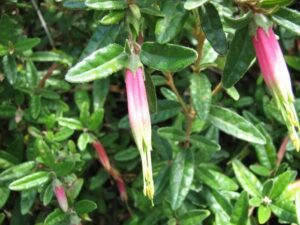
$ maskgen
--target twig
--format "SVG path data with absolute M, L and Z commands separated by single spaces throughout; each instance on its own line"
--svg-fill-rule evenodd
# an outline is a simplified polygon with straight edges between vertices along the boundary
M 196 23 L 194 31 L 194 35 L 198 43 L 197 44 L 197 50 L 198 56 L 195 62 L 193 67 L 193 71 L 196 73 L 199 73 L 201 69 L 200 64 L 202 57 L 203 47 L 205 39 L 205 36 L 201 28 L 201 26 L 199 14 L 197 10 L 195 11 L 196 17 Z
M 286 151 L 287 145 L 289 141 L 289 138 L 287 137 L 285 137 L 284 140 L 283 140 L 278 152 L 277 156 L 277 160 L 276 164 L 278 168 L 279 167 L 282 161 Z
M 51 46 L 52 46 L 53 49 L 55 49 L 55 45 L 53 39 L 49 30 L 46 22 L 36 2 L 36 0 L 31 0 L 32 3 L 36 11 L 42 26 L 45 31 L 48 38 Z
M 221 82 L 219 83 L 218 84 L 214 89 L 212 92 L 212 96 L 216 95 L 216 94 L 222 90 L 222 86 Z
M 47 78 L 48 79 L 52 75 L 54 70 L 57 68 L 58 64 L 55 63 L 51 65 L 49 69 L 48 69 L 46 74 L 45 75 L 39 83 L 39 88 L 43 88 L 45 86 Z

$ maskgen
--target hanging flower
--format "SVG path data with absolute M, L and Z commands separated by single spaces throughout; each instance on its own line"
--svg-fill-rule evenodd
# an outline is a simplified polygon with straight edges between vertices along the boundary
M 107 170 L 109 172 L 111 169 L 111 167 L 109 159 L 103 146 L 99 141 L 96 141 L 92 143 L 93 146 L 97 153 L 99 159 L 105 170 Z
M 125 72 L 125 77 L 127 97 L 129 120 L 133 136 L 141 156 L 142 164 L 143 175 L 144 189 L 144 194 L 153 200 L 154 192 L 154 187 L 152 175 L 151 150 L 152 150 L 151 135 L 151 122 L 148 103 L 147 98 L 146 90 L 144 80 L 143 67 L 139 66 L 134 73 L 132 69 L 127 68 Z
M 299 151 L 300 147 L 300 141 L 298 133 L 299 129 L 299 124 L 298 119 L 294 105 L 294 97 L 292 89 L 291 81 L 288 69 L 283 56 L 280 46 L 272 29 L 272 27 L 262 27 L 258 25 L 255 31 L 255 35 L 251 38 L 255 49 L 257 59 L 261 69 L 262 74 L 266 84 L 274 97 L 276 101 L 278 109 L 280 110 L 289 132 L 289 136 L 297 151 Z

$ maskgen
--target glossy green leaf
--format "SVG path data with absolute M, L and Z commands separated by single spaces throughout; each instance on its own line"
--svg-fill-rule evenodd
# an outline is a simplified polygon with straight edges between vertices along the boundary
M 168 140 L 175 141 L 185 141 L 185 132 L 181 130 L 171 127 L 162 127 L 158 129 L 157 132 L 160 136 Z
M 66 8 L 71 9 L 82 9 L 86 8 L 86 5 L 84 4 L 84 0 L 66 0 L 63 2 L 63 6 Z
M 165 16 L 157 21 L 155 28 L 155 35 L 157 42 L 161 44 L 165 44 L 169 42 L 176 37 L 181 30 L 185 21 L 186 15 L 183 5 L 180 1 L 176 0 L 164 0 L 162 6 L 162 11 L 165 15 Z M 172 24 L 171 26 L 169 25 Z
M 171 170 L 171 166 L 167 164 L 167 165 L 164 166 L 154 178 L 155 192 L 156 197 L 158 195 L 162 192 L 164 188 L 166 188 L 169 183 Z
M 35 94 L 31 96 L 30 103 L 30 109 L 31 115 L 33 119 L 37 119 L 39 117 L 41 110 L 41 96 L 39 95 L 35 95 Z
M 93 211 L 97 208 L 97 204 L 95 202 L 88 200 L 80 200 L 80 201 L 75 203 L 75 209 L 77 213 L 81 215 L 82 214 L 89 213 Z
M 296 175 L 295 172 L 289 170 L 281 174 L 273 179 L 273 185 L 271 190 L 269 196 L 272 200 L 276 200 L 284 191 L 288 186 L 290 182 L 294 179 Z
M 234 112 L 228 109 L 217 106 L 212 106 L 211 108 L 211 112 L 209 118 L 212 124 L 224 132 L 242 140 L 257 144 L 262 144 L 262 145 L 266 143 L 266 141 L 264 137 L 258 129 L 251 123 L 241 116 Z
M 5 186 L 0 186 L 0 209 L 5 205 L 8 199 L 10 194 L 10 190 Z
M 89 134 L 84 132 L 84 133 L 81 134 L 78 139 L 77 144 L 80 151 L 81 149 L 81 151 L 85 150 L 88 144 L 89 142 L 90 144 L 91 138 Z
M 260 165 L 254 164 L 256 165 L 251 165 L 250 168 L 250 170 L 254 172 L 256 174 L 260 176 L 262 176 L 266 177 L 270 176 L 271 172 L 271 170 L 266 167 Z
M 178 101 L 177 98 L 176 94 L 174 92 L 167 88 L 163 87 L 159 89 L 161 90 L 160 91 L 163 96 L 168 100 L 174 101 Z
M 259 2 L 259 6 L 266 8 L 275 8 L 287 6 L 293 3 L 295 1 L 293 0 L 262 0 Z
M 236 160 L 235 159 L 232 163 L 234 172 L 237 179 L 240 184 L 245 191 L 250 195 L 256 197 L 261 197 L 262 184 L 260 182 L 255 175 L 251 173 L 249 169 L 243 165 L 240 161 Z
M 195 135 L 191 135 L 190 138 L 190 142 L 194 145 L 206 151 L 214 151 L 212 152 L 219 151 L 221 148 L 221 146 L 214 141 L 207 138 L 203 136 Z
M 18 163 L 18 160 L 11 154 L 5 151 L 0 151 L 0 167 L 1 169 L 5 169 L 13 166 Z
M 36 164 L 34 161 L 29 161 L 22 163 L 15 166 L 11 167 L 8 169 L 4 171 L 0 174 L 0 182 L 16 179 L 26 175 L 32 171 L 35 168 Z
M 39 171 L 32 174 L 28 175 L 13 182 L 9 185 L 9 187 L 11 190 L 18 191 L 27 190 L 38 187 L 44 184 L 50 180 L 50 177 L 48 172 L 43 171 Z
M 103 17 L 100 21 L 101 24 L 106 25 L 110 25 L 119 23 L 123 18 L 124 20 L 125 14 L 125 12 L 123 11 L 113 11 Z
M 7 118 L 14 117 L 17 109 L 16 108 L 15 106 L 9 105 L 0 105 L 0 118 Z
M 202 74 L 193 74 L 190 80 L 190 89 L 191 93 L 192 103 L 199 119 L 203 121 L 205 121 L 207 118 L 209 114 L 211 102 L 211 84 L 206 75 Z
M 297 223 L 297 219 L 295 205 L 293 202 L 289 201 L 282 201 L 278 202 L 275 202 L 270 206 L 272 211 L 280 220 L 285 222 L 286 223 Z
M 58 124 L 64 127 L 66 127 L 70 129 L 80 130 L 83 129 L 83 125 L 82 124 L 78 119 L 72 118 L 58 118 Z
M 249 202 L 247 193 L 246 192 L 242 192 L 235 204 L 232 213 L 230 221 L 232 224 L 233 225 L 247 225 L 248 223 L 248 222 Z
M 300 57 L 294 56 L 289 56 L 287 55 L 284 57 L 287 64 L 292 68 L 298 71 L 300 71 Z
M 31 61 L 42 62 L 56 62 L 68 65 L 69 66 L 73 65 L 72 64 L 72 58 L 64 53 L 60 51 L 41 51 L 39 52 L 35 52 L 30 55 L 29 59 L 33 60 Z
M 69 70 L 65 77 L 67 81 L 75 83 L 80 83 L 92 81 L 98 79 L 104 78 L 124 68 L 127 61 L 127 56 L 124 51 L 123 47 L 117 44 L 111 44 L 94 52 L 90 55 L 85 58 Z
M 31 60 L 27 60 L 26 67 L 26 78 L 28 83 L 31 87 L 35 87 L 38 83 L 39 78 L 38 77 L 38 73 L 36 68 L 34 64 Z
M 0 56 L 2 56 L 7 55 L 9 51 L 8 47 L 5 46 L 0 44 Z
M 244 27 L 244 28 L 237 30 L 230 45 L 229 51 L 226 60 L 222 78 L 222 85 L 226 88 L 230 88 L 241 79 L 254 62 L 255 56 L 254 50 L 253 48 L 251 39 L 249 35 L 248 27 Z
M 44 225 L 57 225 L 68 224 L 69 222 L 69 215 L 65 213 L 58 209 L 55 209 L 54 211 L 49 214 L 46 218 L 44 222 Z
M 170 180 L 171 203 L 171 206 L 173 210 L 175 210 L 179 208 L 183 202 L 187 195 L 191 186 L 193 180 L 194 172 L 194 164 L 193 155 L 191 151 L 189 150 L 182 150 L 182 151 L 178 153 L 173 163 L 171 171 Z
M 224 174 L 215 170 L 211 169 L 204 165 L 205 166 L 201 166 L 201 165 L 196 168 L 195 176 L 198 177 L 196 178 L 205 184 L 213 189 L 219 190 L 230 191 L 236 191 L 238 188 L 238 186 L 236 182 Z
M 151 113 L 155 113 L 157 110 L 157 100 L 156 91 L 151 77 L 149 73 L 145 72 L 145 83 L 147 94 L 147 98 L 149 106 L 149 109 Z
M 15 59 L 15 57 L 11 55 L 6 55 L 8 56 L 4 56 L 2 60 L 4 72 L 4 75 L 5 77 L 12 86 L 15 82 L 17 78 L 17 65 Z
M 300 12 L 292 9 L 284 8 L 280 8 L 272 17 L 272 18 L 276 23 L 294 33 L 298 35 L 300 35 Z M 288 0 L 291 1 L 293 0 Z
M 124 9 L 128 6 L 126 2 L 121 0 L 86 0 L 85 3 L 85 5 L 91 8 L 99 10 L 115 10 Z
M 230 216 L 232 209 L 232 207 L 229 201 L 223 196 L 218 192 L 214 190 L 205 189 L 205 197 L 209 205 L 209 206 L 215 215 L 216 217 L 216 221 L 220 222 L 216 224 L 229 224 L 230 220 Z
M 269 219 L 271 215 L 271 211 L 270 207 L 262 205 L 260 205 L 258 209 L 258 220 L 260 224 L 265 224 Z
M 207 2 L 209 0 L 186 0 L 184 4 L 184 8 L 187 10 L 190 10 L 195 9 L 201 6 Z
M 177 45 L 171 44 L 162 45 L 157 43 L 151 42 L 146 42 L 142 45 L 141 58 L 142 62 L 146 65 L 154 69 L 166 72 L 175 72 L 183 69 L 194 62 L 197 57 L 197 52 L 193 49 Z
M 40 38 L 25 38 L 27 39 L 22 39 L 16 42 L 14 47 L 17 52 L 24 52 L 31 49 L 36 46 L 40 43 Z
M 229 25 L 231 27 L 235 29 L 240 29 L 249 25 L 249 24 L 253 18 L 253 12 L 251 11 L 249 11 L 243 15 L 242 16 L 238 18 L 234 18 L 231 16 L 229 16 L 225 15 L 224 18 L 225 23 Z
M 139 156 L 139 152 L 138 149 L 134 148 L 128 148 L 130 149 L 123 150 L 115 154 L 114 157 L 115 160 L 123 162 L 124 161 L 129 161 L 134 159 L 138 157 Z
M 50 203 L 52 199 L 54 194 L 53 189 L 53 183 L 51 183 L 46 187 L 45 187 L 42 197 L 42 201 L 44 206 L 46 206 Z
M 227 52 L 228 46 L 225 34 L 223 30 L 223 28 L 221 20 L 217 10 L 213 4 L 209 3 L 206 4 L 200 8 L 199 13 L 201 25 L 201 27 L 206 37 L 211 44 L 215 51 L 222 55 L 223 55 Z
M 54 136 L 52 140 L 56 142 L 60 142 L 65 140 L 72 136 L 74 132 L 74 130 L 67 127 L 62 127 L 58 132 L 54 134 Z
M 37 191 L 34 189 L 30 190 L 22 191 L 21 194 L 21 204 L 20 202 L 21 210 L 21 214 L 24 215 L 28 213 L 31 209 L 36 199 Z
M 194 209 L 196 210 L 191 210 L 185 213 L 179 217 L 179 224 L 182 225 L 196 225 L 202 224 L 202 221 L 206 219 L 210 214 L 211 213 L 207 210 L 199 210 Z

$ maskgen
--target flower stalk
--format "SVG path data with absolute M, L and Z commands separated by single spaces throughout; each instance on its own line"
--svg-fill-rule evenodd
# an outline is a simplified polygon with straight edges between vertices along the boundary
M 261 69 L 263 76 L 264 80 L 270 91 L 275 99 L 277 106 L 281 113 L 288 129 L 289 137 L 298 152 L 300 149 L 300 140 L 298 132 L 300 130 L 298 118 L 296 112 L 294 105 L 294 95 L 292 89 L 291 81 L 288 69 L 286 64 L 279 44 L 273 31 L 271 26 L 266 26 L 262 25 L 258 22 L 255 23 L 259 24 L 255 27 L 255 35 L 251 38 L 255 49 L 257 59 Z M 260 15 L 256 15 L 256 21 L 263 21 L 258 19 L 260 18 L 266 19 Z

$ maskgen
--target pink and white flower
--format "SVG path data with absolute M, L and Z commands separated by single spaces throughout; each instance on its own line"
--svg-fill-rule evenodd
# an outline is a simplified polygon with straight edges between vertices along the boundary
M 298 133 L 299 129 L 299 124 L 298 119 L 294 105 L 294 95 L 292 89 L 291 81 L 288 69 L 283 56 L 280 46 L 272 29 L 270 26 L 268 29 L 257 26 L 255 35 L 251 38 L 255 49 L 257 59 L 261 69 L 265 82 L 276 101 L 278 109 L 280 110 L 285 122 L 289 132 L 289 136 L 295 147 L 299 152 L 300 148 L 300 141 Z

